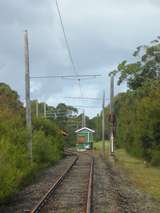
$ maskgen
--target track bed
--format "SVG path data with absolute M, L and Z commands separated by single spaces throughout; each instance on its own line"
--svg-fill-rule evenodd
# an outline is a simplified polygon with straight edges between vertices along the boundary
M 59 186 L 53 195 L 45 206 L 41 211 L 41 212 L 60 213 L 69 211 L 70 212 L 78 213 L 82 213 L 86 212 L 87 200 L 88 192 L 88 188 L 90 173 L 91 162 L 92 158 L 86 154 L 80 154 L 78 159 L 75 164 L 70 171 L 66 176 L 62 183 Z

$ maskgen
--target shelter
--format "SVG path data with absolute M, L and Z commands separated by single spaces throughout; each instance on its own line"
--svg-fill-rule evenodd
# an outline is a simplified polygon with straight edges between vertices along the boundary
M 86 127 L 84 127 L 82 128 L 75 131 L 75 132 L 77 135 L 77 139 L 76 146 L 78 151 L 81 151 L 91 149 L 93 148 L 93 135 L 95 132 L 95 131 Z

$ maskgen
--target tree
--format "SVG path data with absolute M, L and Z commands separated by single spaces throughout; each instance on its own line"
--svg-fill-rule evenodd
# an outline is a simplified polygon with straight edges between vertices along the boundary
M 160 38 L 158 35 L 158 39 L 153 41 L 150 45 L 145 45 L 137 47 L 137 48 L 133 55 L 136 59 L 136 62 L 132 63 L 128 63 L 125 59 L 121 64 L 119 64 L 117 69 L 110 73 L 111 74 L 118 74 L 120 75 L 118 83 L 119 85 L 123 82 L 126 81 L 130 89 L 134 90 L 143 85 L 145 81 L 152 80 L 160 79 Z
M 139 46 L 133 55 L 136 57 L 137 61 L 133 63 L 128 63 L 125 61 L 118 65 L 118 69 L 109 74 L 118 74 L 119 76 L 118 85 L 126 81 L 129 87 L 128 92 L 117 95 L 114 99 L 114 103 L 115 113 L 117 117 L 117 130 L 116 139 L 118 146 L 124 148 L 131 154 L 135 156 L 143 158 L 148 161 L 155 165 L 159 165 L 160 159 L 160 136 L 159 132 L 160 124 L 160 36 L 158 39 L 153 41 L 150 45 L 144 46 Z
M 75 108 L 71 106 L 68 106 L 63 103 L 60 103 L 56 108 L 56 120 L 58 124 L 61 127 L 59 128 L 66 129 L 67 129 L 67 123 L 68 121 L 73 119 L 75 114 L 79 113 L 77 112 L 79 111 Z

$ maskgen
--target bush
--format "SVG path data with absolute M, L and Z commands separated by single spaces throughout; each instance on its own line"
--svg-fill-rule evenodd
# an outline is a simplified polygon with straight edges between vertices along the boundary
M 14 91 L 6 84 L 0 83 L 0 103 L 2 103 L 0 106 L 0 204 L 7 200 L 24 185 L 28 183 L 35 177 L 36 172 L 45 167 L 54 163 L 62 157 L 63 153 L 63 139 L 58 128 L 54 122 L 43 118 L 33 119 L 33 164 L 31 165 L 29 161 L 28 154 L 28 150 L 27 146 L 28 140 L 27 132 L 25 124 L 24 108 L 22 103 L 19 100 L 18 94 Z
M 1 202 L 8 198 L 14 193 L 18 190 L 23 178 L 27 175 L 30 170 L 29 165 L 29 163 L 27 159 L 27 153 L 23 146 L 17 146 L 10 141 L 12 140 L 5 138 L 4 138 L 0 140 L 0 163 L 1 161 L 0 168 L 0 200 Z
M 33 134 L 33 153 L 35 162 L 36 162 L 43 163 L 41 162 L 47 163 L 48 161 L 48 164 L 53 163 L 57 160 L 61 158 L 63 154 L 63 148 L 64 142 L 61 134 L 59 129 L 57 127 L 54 122 L 46 119 L 40 118 L 39 119 L 35 119 L 33 123 L 34 127 L 32 128 L 34 129 Z
M 46 137 L 43 131 L 38 131 L 34 133 L 33 140 L 33 158 L 36 163 L 39 164 L 43 163 L 44 164 L 52 164 L 56 161 L 60 159 L 61 155 L 60 149 L 59 151 L 57 144 L 57 141 L 54 141 L 53 137 Z
M 63 153 L 63 141 L 60 135 L 49 135 L 43 130 L 35 130 L 33 133 L 33 163 L 31 167 L 30 163 L 28 159 L 27 140 L 27 134 L 25 129 L 21 128 L 20 130 L 12 128 L 7 132 L 0 139 L 0 163 L 1 161 L 0 168 L 0 204 L 7 200 L 24 185 L 25 185 L 32 180 L 38 170 L 53 164 L 62 157 Z
M 33 121 L 33 132 L 39 130 L 43 131 L 46 137 L 47 136 L 54 136 L 54 137 L 58 135 L 59 133 L 60 135 L 60 132 L 57 126 L 54 121 L 48 120 L 49 119 L 39 118 L 34 118 Z

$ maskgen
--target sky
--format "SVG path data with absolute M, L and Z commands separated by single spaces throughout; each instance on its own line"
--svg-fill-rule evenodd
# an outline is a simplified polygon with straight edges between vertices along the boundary
M 58 0 L 59 5 L 66 33 L 78 75 L 89 74 L 97 74 L 102 76 L 95 79 L 88 79 L 81 81 L 81 88 L 84 97 L 98 98 L 102 97 L 103 89 L 106 93 L 106 105 L 109 100 L 109 80 L 108 73 L 117 67 L 118 64 L 124 60 L 133 61 L 132 54 L 137 46 L 148 43 L 153 40 L 159 35 L 160 10 L 160 0 L 62 0 Z M 28 30 L 29 39 L 30 61 L 30 76 L 61 75 L 74 75 L 74 73 L 69 59 L 61 26 L 56 7 L 55 0 L 23 0 L 19 1 L 15 0 L 0 0 L 0 81 L 9 84 L 12 88 L 18 92 L 22 101 L 25 99 L 24 85 L 24 30 Z M 79 85 L 77 80 L 47 79 L 31 79 L 31 98 L 46 102 L 50 105 L 56 106 L 60 102 L 79 107 L 81 112 L 86 105 L 85 110 L 87 115 L 92 117 L 101 110 L 102 101 L 67 99 L 67 97 L 81 97 Z M 115 86 L 115 94 L 126 90 L 126 84 L 119 86 Z

